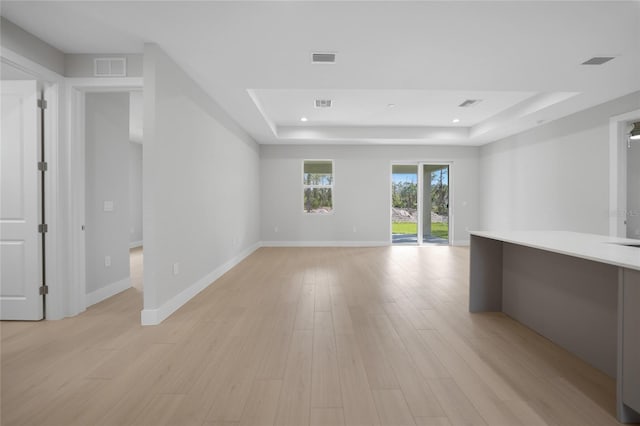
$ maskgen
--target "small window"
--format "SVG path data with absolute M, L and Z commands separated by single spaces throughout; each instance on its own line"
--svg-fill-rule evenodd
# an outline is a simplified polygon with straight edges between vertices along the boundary
M 304 212 L 309 213 L 314 213 L 325 214 L 333 212 L 333 187 L 334 183 L 333 170 L 333 160 L 305 160 L 303 167 Z

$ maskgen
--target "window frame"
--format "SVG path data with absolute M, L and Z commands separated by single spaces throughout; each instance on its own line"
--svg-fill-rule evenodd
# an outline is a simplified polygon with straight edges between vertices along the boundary
M 335 161 L 332 159 L 313 159 L 307 158 L 302 160 L 301 176 L 302 188 L 302 198 L 301 202 L 302 206 L 302 213 L 305 215 L 317 215 L 321 216 L 332 215 L 335 213 L 335 184 L 336 180 L 335 165 Z M 304 199 L 305 197 L 305 191 L 308 189 L 331 189 L 331 203 L 332 201 L 331 211 L 327 212 L 306 212 Z M 331 162 L 331 184 L 329 185 L 324 184 L 318 185 L 309 185 L 305 184 L 305 166 L 306 162 Z

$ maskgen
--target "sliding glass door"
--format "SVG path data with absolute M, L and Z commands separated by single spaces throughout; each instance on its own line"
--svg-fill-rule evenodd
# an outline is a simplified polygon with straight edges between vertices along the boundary
M 392 166 L 392 243 L 411 244 L 418 244 L 418 184 L 419 176 L 417 164 L 411 165 L 402 165 L 398 164 Z
M 449 206 L 450 168 L 448 164 L 415 163 L 413 164 L 393 164 L 391 176 L 391 204 L 391 239 L 393 244 L 449 244 L 450 239 L 449 224 L 450 210 Z
M 432 244 L 449 244 L 449 165 L 443 165 L 421 164 L 423 180 L 422 178 L 423 201 L 422 204 L 422 242 Z

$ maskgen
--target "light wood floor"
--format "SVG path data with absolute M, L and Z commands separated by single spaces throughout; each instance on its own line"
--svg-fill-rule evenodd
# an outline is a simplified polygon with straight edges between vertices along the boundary
M 468 314 L 468 249 L 451 247 L 384 247 L 380 248 L 261 248 L 159 326 L 140 327 L 141 292 L 133 288 L 95 306 L 76 318 L 38 323 L 5 322 L 1 323 L 2 425 L 293 425 L 499 425 L 614 426 L 614 381 L 502 314 Z

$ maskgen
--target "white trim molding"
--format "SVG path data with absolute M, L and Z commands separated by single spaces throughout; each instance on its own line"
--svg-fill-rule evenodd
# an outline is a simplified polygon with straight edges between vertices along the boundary
M 129 244 L 130 249 L 136 248 L 138 247 L 142 247 L 143 245 L 143 241 L 142 240 L 138 241 L 130 242 L 130 246 Z
M 262 247 L 374 247 L 387 246 L 391 245 L 390 241 L 266 241 L 262 242 Z
M 130 277 L 121 280 L 110 284 L 106 286 L 87 294 L 86 297 L 86 303 L 87 307 L 96 304 L 121 292 L 131 288 L 131 284 Z
M 67 85 L 71 88 L 78 90 L 85 91 L 93 93 L 100 92 L 129 91 L 142 89 L 143 85 L 143 81 L 142 77 L 111 77 L 107 78 L 103 77 L 84 77 L 80 78 L 66 78 Z
M 211 285 L 223 275 L 250 255 L 262 245 L 259 242 L 247 248 L 231 259 L 200 279 L 156 309 L 143 309 L 141 312 L 141 325 L 158 325 L 199 293 Z
M 25 72 L 34 76 L 34 79 L 45 81 L 61 83 L 65 80 L 63 76 L 19 54 L 3 46 L 0 46 L 0 56 L 4 59 L 3 61 Z
M 85 223 L 85 127 L 85 93 L 126 91 L 139 90 L 144 86 L 142 77 L 106 78 L 65 78 L 66 83 L 67 141 L 67 167 L 66 174 L 69 196 L 67 209 L 69 244 L 69 263 L 70 275 L 68 292 L 70 300 L 70 314 L 75 315 L 85 310 L 91 303 L 86 292 L 86 251 L 84 227 Z

